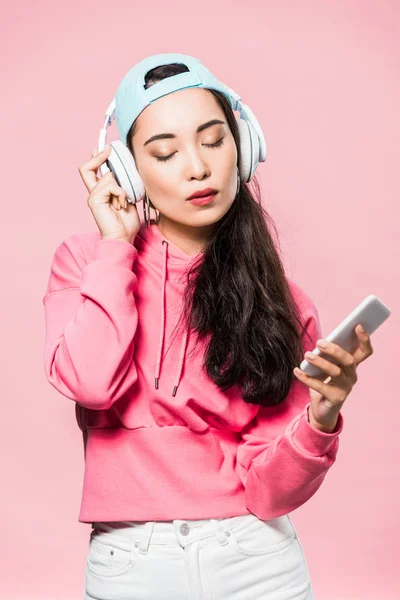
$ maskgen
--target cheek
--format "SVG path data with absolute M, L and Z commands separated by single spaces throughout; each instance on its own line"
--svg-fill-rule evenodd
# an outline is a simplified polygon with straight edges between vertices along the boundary
M 224 176 L 224 181 L 225 185 L 230 187 L 231 191 L 236 191 L 237 185 L 237 160 L 238 156 L 235 144 L 233 142 L 233 148 L 230 148 L 230 152 L 228 152 L 224 158 L 223 164 L 221 165 Z
M 179 171 L 178 172 L 170 165 L 157 164 L 155 167 L 154 165 L 149 175 L 149 179 L 151 182 L 152 189 L 157 193 L 167 198 L 170 197 L 176 197 L 176 191 L 179 189 L 181 180 L 181 175 Z
M 153 159 L 154 160 L 143 160 L 139 173 L 146 189 L 154 193 L 159 193 L 168 194 L 169 190 L 176 190 L 176 175 L 173 168 L 169 165 L 169 161 L 164 164 Z
M 231 179 L 233 171 L 234 173 L 234 179 L 236 182 L 236 168 L 238 157 L 237 148 L 232 137 L 231 143 L 228 146 L 226 151 L 221 158 L 221 165 L 226 178 Z

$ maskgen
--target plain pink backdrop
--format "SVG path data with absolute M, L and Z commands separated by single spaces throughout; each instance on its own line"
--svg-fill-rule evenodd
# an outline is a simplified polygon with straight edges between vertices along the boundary
M 337 461 L 316 496 L 292 514 L 308 561 L 317 600 L 392 600 L 400 598 L 399 562 L 400 506 L 400 416 L 398 384 L 399 308 L 400 6 L 397 1 L 273 1 L 133 2 L 10 2 L 2 7 L 1 41 L 2 157 L 2 345 L 1 526 L 0 599 L 72 600 L 82 598 L 90 527 L 77 522 L 84 470 L 82 437 L 75 421 L 73 402 L 58 393 L 44 378 L 44 309 L 42 303 L 54 250 L 68 234 L 98 229 L 87 205 L 87 194 L 77 168 L 91 157 L 107 109 L 123 76 L 139 59 L 161 52 L 180 52 L 198 57 L 214 74 L 240 94 L 258 118 L 267 140 L 267 160 L 257 170 L 265 204 L 277 226 L 287 274 L 300 284 L 315 301 L 325 336 L 370 293 L 377 295 L 394 311 L 392 315 L 372 337 L 374 355 L 358 367 L 358 381 L 342 409 L 345 421 Z M 117 139 L 114 123 L 111 139 Z

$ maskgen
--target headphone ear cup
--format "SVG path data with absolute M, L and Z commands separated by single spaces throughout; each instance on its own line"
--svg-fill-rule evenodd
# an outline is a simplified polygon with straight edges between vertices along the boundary
M 260 149 L 258 136 L 250 121 L 240 118 L 237 121 L 240 140 L 241 163 L 240 170 L 240 174 L 241 182 L 249 182 L 251 179 L 259 163 L 259 159 Z
M 135 165 L 134 159 L 129 149 L 119 140 L 115 140 L 109 143 L 111 147 L 110 153 L 105 163 L 114 176 L 119 186 L 125 191 L 128 201 L 133 204 L 140 202 L 145 197 L 145 190 L 144 185 Z M 103 176 L 107 171 L 106 169 L 102 170 L 102 165 L 99 169 Z

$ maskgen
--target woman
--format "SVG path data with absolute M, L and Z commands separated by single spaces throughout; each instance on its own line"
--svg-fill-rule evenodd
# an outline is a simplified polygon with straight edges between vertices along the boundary
M 259 199 L 259 186 L 252 190 L 244 181 L 238 124 L 227 96 L 215 89 L 177 82 L 175 90 L 155 98 L 138 114 L 133 114 L 134 98 L 125 78 L 119 87 L 117 125 L 146 191 L 144 203 L 158 212 L 156 220 L 140 222 L 136 204 L 127 203 L 127 190 L 120 186 L 113 171 L 98 178 L 98 170 L 110 155 L 110 147 L 94 155 L 78 170 L 89 193 L 88 203 L 100 231 L 71 235 L 56 249 L 44 301 L 46 318 L 45 372 L 50 384 L 75 403 L 77 420 L 84 437 L 85 473 L 79 522 L 92 524 L 86 570 L 85 597 L 107 600 L 150 599 L 313 599 L 308 565 L 289 514 L 315 495 L 336 458 L 343 419 L 340 409 L 356 380 L 356 365 L 373 352 L 367 334 L 357 331 L 361 344 L 353 356 L 332 343 L 324 352 L 340 359 L 339 367 L 318 356 L 313 361 L 327 373 L 325 382 L 295 373 L 295 367 L 314 349 L 321 332 L 318 313 L 310 297 L 285 274 Z M 144 90 L 188 70 L 186 55 L 170 54 L 171 60 L 146 72 Z M 188 197 L 210 187 L 213 191 L 209 204 L 194 204 Z

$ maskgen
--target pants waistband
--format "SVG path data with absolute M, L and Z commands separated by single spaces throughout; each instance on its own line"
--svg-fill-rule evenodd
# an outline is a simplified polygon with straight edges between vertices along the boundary
M 251 521 L 258 518 L 250 512 L 249 514 L 223 518 L 192 520 L 153 521 L 102 522 L 93 522 L 89 543 L 94 539 L 99 543 L 103 542 L 116 548 L 129 550 L 137 546 L 140 553 L 147 553 L 150 544 L 179 545 L 184 547 L 195 541 L 215 535 L 218 541 L 223 545 L 228 544 L 229 531 L 245 520 Z

